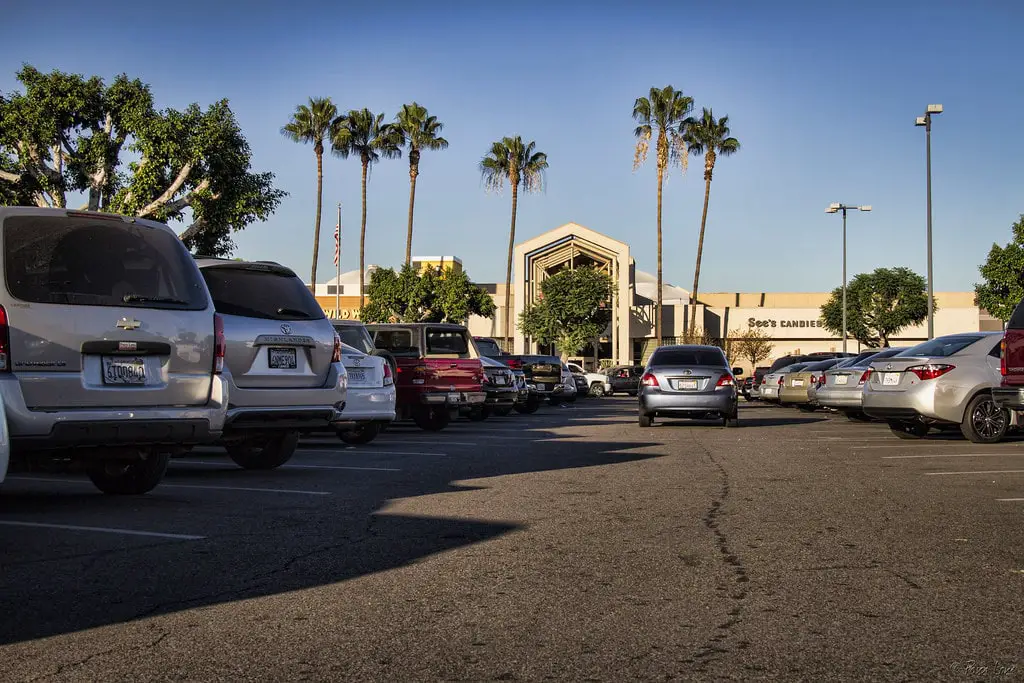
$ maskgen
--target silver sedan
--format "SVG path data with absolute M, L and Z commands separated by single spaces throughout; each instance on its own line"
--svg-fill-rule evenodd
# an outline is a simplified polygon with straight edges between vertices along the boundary
M 870 374 L 870 362 L 890 358 L 906 349 L 890 347 L 882 350 L 867 352 L 853 359 L 850 363 L 842 364 L 824 373 L 823 379 L 815 391 L 815 400 L 820 406 L 844 412 L 850 420 L 865 420 L 862 408 L 863 388 Z
M 931 426 L 958 425 L 964 436 L 975 443 L 994 443 L 1001 440 L 1010 426 L 1010 413 L 993 402 L 992 389 L 1000 384 L 1000 344 L 1002 332 L 973 332 L 939 337 L 906 350 L 890 358 L 871 362 L 871 374 L 863 389 L 863 410 L 868 416 L 887 421 L 893 433 L 901 438 L 919 438 L 927 434 Z
M 738 396 L 734 377 L 739 369 L 731 370 L 725 355 L 720 348 L 712 346 L 677 345 L 659 347 L 652 355 L 642 376 L 639 388 L 639 426 L 650 427 L 656 417 L 719 418 L 726 427 L 737 426 Z

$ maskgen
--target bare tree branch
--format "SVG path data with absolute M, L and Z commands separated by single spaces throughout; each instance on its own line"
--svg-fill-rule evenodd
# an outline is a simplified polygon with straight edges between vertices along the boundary
M 22 176 L 19 174 L 6 171 L 0 170 L 0 180 L 16 183 L 20 181 Z
M 206 221 L 203 219 L 199 219 L 194 222 L 179 235 L 179 239 L 183 241 L 197 236 L 206 226 Z
M 208 188 L 210 184 L 209 179 L 204 179 L 194 190 L 183 197 L 170 203 L 166 206 L 168 213 L 174 213 L 183 209 L 190 205 L 200 193 Z M 219 194 L 213 197 L 214 199 L 219 198 Z
M 168 188 L 155 200 L 138 212 L 135 216 L 142 217 L 147 216 L 169 202 L 182 186 L 193 168 L 193 163 L 188 163 L 183 166 L 178 175 Z

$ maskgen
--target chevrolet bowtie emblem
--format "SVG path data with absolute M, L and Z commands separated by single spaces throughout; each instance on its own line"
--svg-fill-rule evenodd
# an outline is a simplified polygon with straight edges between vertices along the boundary
M 142 323 L 134 319 L 130 319 L 126 317 L 124 317 L 117 321 L 116 326 L 119 328 L 126 330 L 134 330 L 140 327 Z

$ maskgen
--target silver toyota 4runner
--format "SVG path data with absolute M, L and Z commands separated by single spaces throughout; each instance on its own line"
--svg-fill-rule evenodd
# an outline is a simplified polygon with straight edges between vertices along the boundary
M 225 360 L 230 399 L 221 443 L 235 462 L 246 469 L 271 469 L 286 463 L 295 452 L 300 434 L 327 430 L 340 416 L 346 401 L 347 373 L 341 361 L 341 339 L 308 289 L 292 270 L 274 262 L 254 262 L 198 257 L 197 261 L 219 315 L 223 320 L 227 348 Z
M 219 321 L 197 267 L 176 234 L 165 225 L 145 220 L 98 213 L 23 207 L 0 208 L 3 286 L 0 290 L 0 387 L 16 465 L 83 467 L 96 486 L 106 493 L 135 494 L 152 490 L 162 478 L 172 451 L 219 438 L 225 418 L 227 387 L 219 373 L 223 360 L 223 338 L 217 335 Z

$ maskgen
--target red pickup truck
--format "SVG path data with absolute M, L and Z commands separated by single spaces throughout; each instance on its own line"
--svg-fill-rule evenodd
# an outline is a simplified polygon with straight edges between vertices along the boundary
M 433 431 L 441 430 L 461 411 L 482 406 L 487 397 L 483 387 L 484 371 L 467 329 L 460 325 L 436 323 L 394 323 L 390 324 L 367 324 L 367 329 L 373 337 L 375 348 L 389 352 L 395 359 L 397 365 L 395 382 L 397 419 L 413 419 L 421 429 Z

